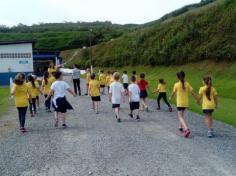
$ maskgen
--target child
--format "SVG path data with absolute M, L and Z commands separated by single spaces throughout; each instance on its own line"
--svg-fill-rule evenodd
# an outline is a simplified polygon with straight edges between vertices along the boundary
M 157 106 L 158 104 L 157 109 L 158 110 L 160 110 L 160 100 L 163 98 L 164 101 L 169 108 L 169 111 L 172 112 L 172 108 L 167 99 L 166 88 L 166 81 L 165 83 L 164 79 L 159 79 L 159 83 L 157 89 L 153 92 L 155 93 L 159 93 L 157 100 Z
M 55 73 L 57 70 L 57 68 L 52 61 L 51 63 L 50 61 L 48 71 L 49 75 L 52 75 L 54 71 Z
M 123 97 L 123 102 L 124 100 L 124 90 L 122 85 L 119 81 L 120 77 L 120 74 L 117 72 L 115 72 L 113 78 L 114 76 L 114 81 L 115 82 L 111 83 L 109 93 L 109 101 L 112 102 L 112 107 L 115 111 L 115 115 L 117 119 L 117 123 L 118 121 L 120 124 L 121 120 L 120 115 L 119 116 L 120 110 L 120 105 Z
M 141 80 L 137 81 L 139 82 L 137 83 L 140 89 L 140 95 L 142 108 L 144 108 L 147 112 L 149 111 L 148 106 L 146 102 L 146 99 L 148 95 L 147 91 L 148 85 L 148 83 L 145 79 L 145 75 L 146 74 L 142 73 L 140 75 Z M 133 76 L 135 76 L 134 74 Z
M 31 103 L 31 94 L 27 85 L 25 82 L 25 75 L 22 73 L 18 73 L 15 78 L 14 81 L 13 88 L 12 86 L 11 94 L 14 95 L 15 99 L 15 104 L 18 111 L 19 122 L 20 126 L 20 131 L 23 133 L 27 132 L 27 131 L 25 127 L 25 122 L 28 105 L 28 99 Z
M 103 70 L 101 70 L 99 76 L 100 88 L 102 89 L 102 93 L 104 96 L 105 92 L 106 78 L 106 75 L 105 75 Z
M 40 85 L 36 95 L 36 103 L 38 110 L 40 106 L 40 103 L 39 96 L 41 92 Z M 37 79 L 37 76 L 36 75 L 32 75 L 35 81 L 35 84 L 39 85 L 39 83 Z
M 135 77 L 137 81 L 136 71 L 134 71 L 136 70 L 132 71 L 132 76 L 136 76 Z
M 31 93 L 30 109 L 31 117 L 34 117 L 35 116 L 37 112 L 36 105 L 36 98 L 38 94 L 38 93 L 40 90 L 39 91 L 39 86 L 37 82 L 36 83 L 32 75 L 30 75 L 28 76 L 28 80 L 27 84 L 28 88 Z
M 186 81 L 185 80 L 185 73 L 182 71 L 181 71 L 177 73 L 177 77 L 179 81 L 178 83 L 175 83 L 173 90 L 173 92 L 170 98 L 170 101 L 176 94 L 177 102 L 177 106 L 179 122 L 179 130 L 184 136 L 184 137 L 188 138 L 191 132 L 187 125 L 185 121 L 184 114 L 185 111 L 188 106 L 189 108 L 189 94 L 190 92 L 197 101 L 197 96 L 193 91 L 193 89 L 191 85 Z
M 91 77 L 91 72 L 89 68 L 88 68 L 86 72 L 86 91 L 85 95 L 88 95 L 89 82 Z
M 109 94 L 110 81 L 111 77 L 110 76 L 110 71 L 107 72 L 106 80 L 106 84 L 108 92 Z
M 217 107 L 218 105 L 218 101 L 216 89 L 212 86 L 212 80 L 210 76 L 207 76 L 203 78 L 203 80 L 204 86 L 200 88 L 199 93 L 199 97 L 198 102 L 200 105 L 200 101 L 202 98 L 202 106 L 203 112 L 205 115 L 205 123 L 208 128 L 208 131 L 207 136 L 210 138 L 214 136 L 213 130 L 212 128 L 213 122 L 212 118 L 212 114 Z
M 55 72 L 55 77 L 56 81 L 51 85 L 51 89 L 47 99 L 50 99 L 51 96 L 53 96 L 53 105 L 55 112 L 55 127 L 58 127 L 59 119 L 60 117 L 62 121 L 62 126 L 63 128 L 67 128 L 65 116 L 65 114 L 69 108 L 69 110 L 73 109 L 69 102 L 67 101 L 66 97 L 66 93 L 67 91 L 75 97 L 76 95 L 70 88 L 70 87 L 64 80 L 63 82 L 63 77 L 61 72 Z
M 77 89 L 80 97 L 81 95 L 80 80 L 80 72 L 79 65 L 75 64 L 74 63 L 74 68 L 72 72 L 72 78 L 74 87 L 74 91 L 77 95 Z
M 95 80 L 95 75 L 93 72 L 91 75 L 91 81 L 89 83 L 89 91 L 92 101 L 92 106 L 93 110 L 97 113 L 95 114 L 98 114 L 98 102 L 101 101 L 100 94 L 100 86 L 99 81 Z
M 42 91 L 45 97 L 46 98 L 48 99 L 45 100 L 45 104 L 46 110 L 47 112 L 51 112 L 51 98 L 47 98 L 50 92 L 50 88 L 52 84 L 54 81 L 53 77 L 49 77 L 49 72 L 45 72 L 44 75 L 44 77 L 42 83 Z
M 136 119 L 138 121 L 140 121 L 139 113 L 140 99 L 140 90 L 138 86 L 135 82 L 136 82 L 136 80 L 135 76 L 132 76 L 131 79 L 131 83 L 128 87 L 129 94 L 130 110 L 131 113 L 129 115 L 132 119 L 133 117 L 133 112 L 136 111 L 136 116 L 137 114 Z
M 126 95 L 128 95 L 128 87 L 129 79 L 127 73 L 127 71 L 124 71 L 122 77 L 123 81 L 123 85 L 125 92 Z

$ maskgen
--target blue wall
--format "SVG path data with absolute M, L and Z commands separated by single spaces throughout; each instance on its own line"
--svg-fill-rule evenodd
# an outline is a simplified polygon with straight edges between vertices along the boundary
M 0 73 L 0 86 L 5 86 L 10 85 L 10 78 L 11 76 L 14 81 L 14 78 L 18 72 L 12 72 L 10 73 Z M 25 73 L 26 75 L 30 73 L 27 73 L 29 72 Z

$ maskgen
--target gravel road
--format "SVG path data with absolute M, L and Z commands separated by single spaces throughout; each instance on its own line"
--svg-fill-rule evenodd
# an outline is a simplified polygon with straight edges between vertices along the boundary
M 150 100 L 151 113 L 141 112 L 141 123 L 128 118 L 128 104 L 123 104 L 121 115 L 123 122 L 119 124 L 116 121 L 107 96 L 102 96 L 102 103 L 100 106 L 100 114 L 96 115 L 91 109 L 90 97 L 84 96 L 74 98 L 67 96 L 75 109 L 67 114 L 67 122 L 69 127 L 66 129 L 57 128 L 56 130 L 53 126 L 53 114 L 44 112 L 44 110 L 40 110 L 39 115 L 35 118 L 27 117 L 27 125 L 29 132 L 22 135 L 15 129 L 6 136 L 0 138 L 0 176 L 110 176 L 236 176 L 236 129 L 232 127 L 219 122 L 215 122 L 216 137 L 211 139 L 206 138 L 206 129 L 200 116 L 190 112 L 187 113 L 187 121 L 193 133 L 189 139 L 182 138 L 177 131 L 177 121 L 176 112 L 169 113 L 164 110 L 160 112 L 155 111 L 155 101 Z M 15 109 L 9 113 L 16 118 L 16 111 Z M 81 85 L 85 87 L 84 80 Z

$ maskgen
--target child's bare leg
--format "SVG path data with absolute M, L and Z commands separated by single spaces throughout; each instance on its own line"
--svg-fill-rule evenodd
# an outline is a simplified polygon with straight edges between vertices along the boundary
M 178 116 L 181 128 L 182 126 L 184 130 L 187 130 L 188 128 L 184 118 L 184 111 L 178 111 Z
M 98 112 L 98 102 L 95 102 L 95 110 L 97 114 Z
M 206 114 L 205 117 L 205 123 L 208 129 L 212 129 L 212 126 L 213 122 L 212 118 L 210 114 Z

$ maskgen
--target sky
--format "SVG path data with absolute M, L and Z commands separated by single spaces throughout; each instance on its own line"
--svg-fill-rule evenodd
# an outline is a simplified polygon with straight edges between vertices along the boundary
M 59 22 L 64 22 L 66 21 L 71 22 L 84 21 L 88 22 L 99 21 L 110 21 L 113 23 L 126 24 L 130 23 L 141 24 L 155 20 L 168 13 L 185 5 L 200 2 L 200 0 L 0 0 L 0 25 L 12 26 L 21 23 L 28 25 L 36 24 L 40 23 Z

